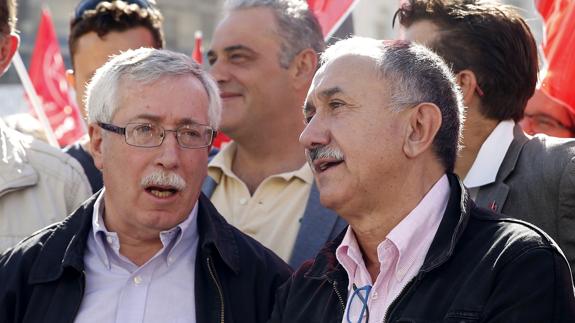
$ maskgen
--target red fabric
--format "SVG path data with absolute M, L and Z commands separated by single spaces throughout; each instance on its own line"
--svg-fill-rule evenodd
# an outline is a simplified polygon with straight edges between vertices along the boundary
M 81 116 L 78 108 L 70 98 L 65 74 L 65 70 L 54 26 L 49 11 L 43 8 L 39 28 L 29 70 L 30 79 L 42 102 L 44 110 L 60 146 L 64 146 L 72 143 L 83 135 L 83 128 Z M 36 114 L 31 106 L 31 112 L 34 116 Z
M 221 145 L 230 141 L 230 140 L 231 139 L 221 132 L 219 132 L 213 142 L 213 146 L 217 148 L 221 148 Z
M 200 32 L 196 32 L 195 37 L 194 48 L 192 53 L 192 57 L 198 64 L 202 64 L 203 63 L 202 44 L 202 33 Z
M 323 34 L 326 39 L 335 31 L 351 11 L 353 7 L 359 0 L 307 0 L 309 6 L 316 16 L 322 28 Z
M 548 64 L 548 68 L 547 73 L 541 84 L 541 90 L 548 95 L 559 100 L 567 106 L 571 113 L 575 114 L 575 0 L 539 0 L 535 3 L 545 22 L 546 36 L 546 41 L 543 48 Z

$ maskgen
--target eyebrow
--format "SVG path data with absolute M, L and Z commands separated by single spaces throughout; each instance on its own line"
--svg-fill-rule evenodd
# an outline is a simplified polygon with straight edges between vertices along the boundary
M 145 114 L 140 114 L 131 119 L 131 121 L 139 119 L 144 119 L 150 121 L 150 122 L 159 123 L 163 119 L 160 117 L 155 115 Z M 204 124 L 202 123 L 194 120 L 190 118 L 183 118 L 177 122 L 177 126 L 192 124 Z
M 226 53 L 229 53 L 238 50 L 243 50 L 247 51 L 251 53 L 255 53 L 255 51 L 248 47 L 244 45 L 238 44 L 239 45 L 234 45 L 226 47 L 222 50 Z M 207 56 L 216 56 L 216 54 L 214 50 L 212 49 L 210 49 L 207 54 Z
M 339 87 L 336 86 L 336 87 L 329 88 L 321 91 L 318 95 L 320 98 L 325 99 L 329 98 L 334 95 L 339 93 L 343 93 L 343 90 Z

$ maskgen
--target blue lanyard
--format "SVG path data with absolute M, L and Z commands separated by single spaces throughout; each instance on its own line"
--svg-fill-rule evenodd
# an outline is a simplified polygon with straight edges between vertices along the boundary
M 369 311 L 368 304 L 369 294 L 372 288 L 372 285 L 366 285 L 360 288 L 353 284 L 353 293 L 348 303 L 347 307 L 347 311 L 346 318 L 348 323 L 353 323 L 350 318 L 350 308 L 353 301 L 356 296 L 362 304 L 362 308 L 360 314 L 356 323 L 361 323 L 363 318 L 364 314 L 366 315 L 366 322 L 369 322 Z M 365 290 L 365 296 L 360 293 Z

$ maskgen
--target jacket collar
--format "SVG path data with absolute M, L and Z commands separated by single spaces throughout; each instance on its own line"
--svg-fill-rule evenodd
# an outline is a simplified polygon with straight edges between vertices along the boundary
M 65 268 L 72 268 L 81 273 L 84 269 L 83 257 L 86 247 L 87 237 L 92 227 L 92 217 L 94 204 L 100 192 L 98 192 L 90 198 L 70 216 L 61 222 L 55 224 L 43 231 L 49 235 L 41 249 L 32 267 L 29 280 L 30 284 L 41 283 L 57 280 L 63 273 Z
M 522 150 L 529 139 L 522 130 L 519 124 L 516 124 L 513 130 L 513 134 L 514 138 L 497 173 L 496 182 L 480 187 L 476 200 L 477 204 L 478 205 L 490 208 L 494 212 L 501 212 L 506 202 L 509 191 L 509 187 L 506 183 L 507 178 L 512 174 L 515 168 Z
M 61 222 L 55 224 L 45 230 L 50 231 L 49 235 L 41 249 L 32 267 L 29 282 L 33 284 L 54 281 L 60 278 L 66 268 L 71 268 L 80 273 L 84 270 L 84 256 L 88 235 L 92 228 L 92 215 L 95 202 L 100 192 L 95 194 L 70 216 Z M 198 230 L 200 238 L 199 243 L 198 256 L 217 254 L 232 271 L 239 274 L 239 252 L 231 224 L 227 224 L 208 199 L 202 193 L 199 198 L 198 211 Z
M 430 247 L 423 265 L 420 271 L 425 272 L 430 271 L 448 260 L 453 253 L 455 247 L 465 228 L 470 216 L 470 210 L 474 205 L 470 198 L 463 184 L 455 174 L 447 174 L 450 186 L 450 197 L 444 214 L 437 232 Z M 310 269 L 305 273 L 305 277 L 313 279 L 348 279 L 343 268 L 336 259 L 335 252 L 343 239 L 345 234 L 345 229 L 337 238 L 330 242 L 320 251 Z
M 199 198 L 198 221 L 198 228 L 200 237 L 198 255 L 209 256 L 217 254 L 229 268 L 237 274 L 240 272 L 240 257 L 238 245 L 236 240 L 236 236 L 233 232 L 234 228 L 224 220 L 224 219 L 218 212 L 213 205 L 205 195 L 201 193 Z

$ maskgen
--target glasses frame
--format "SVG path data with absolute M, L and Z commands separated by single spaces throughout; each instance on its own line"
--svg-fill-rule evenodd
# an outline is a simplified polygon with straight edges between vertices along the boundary
M 350 298 L 347 307 L 346 321 L 349 323 L 353 323 L 349 317 L 351 308 L 351 304 L 352 304 L 355 297 L 357 296 L 362 305 L 362 307 L 357 323 L 363 322 L 363 318 L 365 313 L 365 322 L 369 322 L 369 309 L 368 305 L 369 297 L 372 287 L 371 285 L 366 285 L 360 288 L 357 287 L 355 283 L 352 285 L 353 291 L 352 295 Z M 361 295 L 361 291 L 365 291 L 365 297 Z
M 180 126 L 175 129 L 165 129 L 164 127 L 150 123 L 128 123 L 127 125 L 133 124 L 134 125 L 154 125 L 162 130 L 161 140 L 160 140 L 159 144 L 152 146 L 145 146 L 135 145 L 128 142 L 128 138 L 127 127 L 121 127 L 113 124 L 101 122 L 97 122 L 98 126 L 103 129 L 117 134 L 123 135 L 126 143 L 131 146 L 145 148 L 153 148 L 161 146 L 163 142 L 166 137 L 166 132 L 172 132 L 175 134 L 176 140 L 179 146 L 186 149 L 198 149 L 208 147 L 212 145 L 215 138 L 218 132 L 208 125 L 197 123 L 193 124 L 207 127 L 211 132 L 211 137 L 208 144 L 202 145 L 203 146 L 191 147 L 185 146 L 181 144 L 178 134 L 177 134 L 179 130 L 187 125 Z

